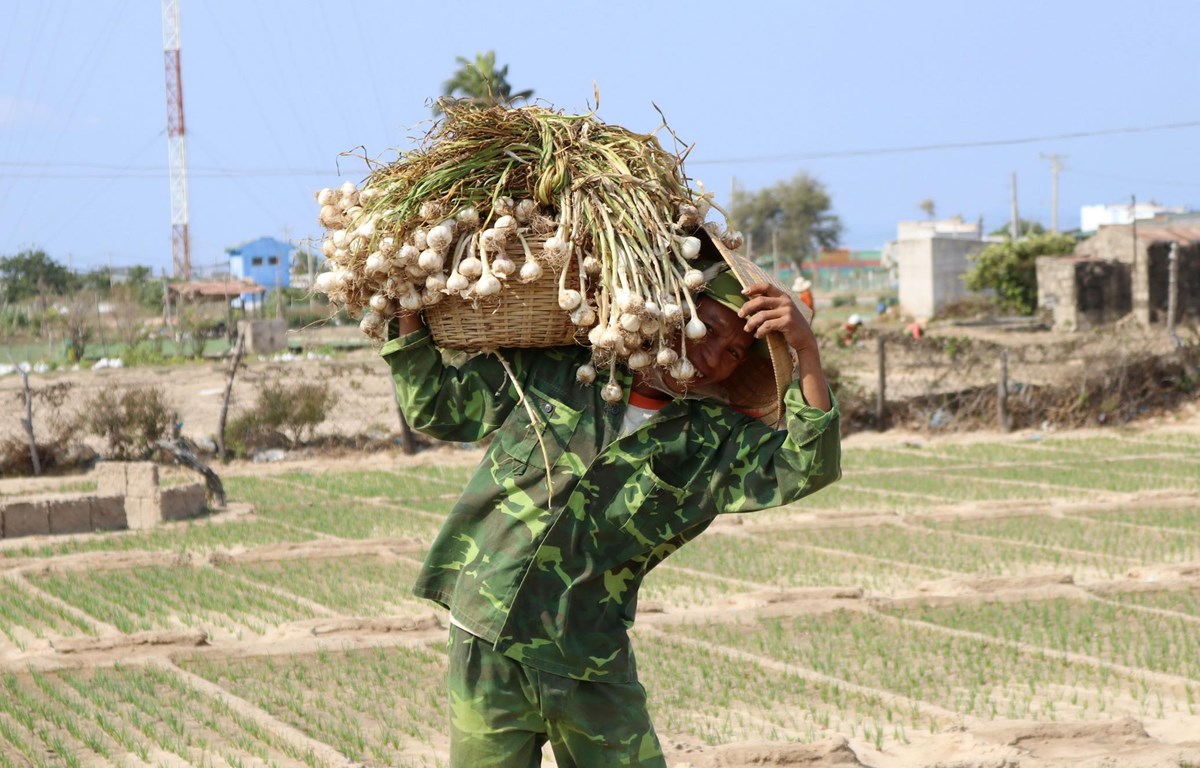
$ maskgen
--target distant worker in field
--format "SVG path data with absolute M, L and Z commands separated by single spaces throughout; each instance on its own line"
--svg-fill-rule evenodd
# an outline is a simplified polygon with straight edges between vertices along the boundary
M 856 336 L 863 325 L 863 321 L 860 315 L 856 313 L 849 316 L 843 326 L 842 334 L 839 341 L 839 345 L 848 347 L 854 344 Z
M 652 568 L 708 527 L 718 514 L 753 511 L 788 504 L 840 478 L 839 413 L 823 372 L 815 336 L 794 298 L 732 252 L 721 251 L 716 270 L 696 300 L 696 315 L 708 332 L 685 349 L 697 376 L 686 384 L 654 365 L 648 373 L 617 370 L 625 395 L 611 406 L 603 397 L 601 382 L 579 383 L 576 372 L 592 353 L 582 346 L 502 352 L 538 419 L 533 419 L 497 356 L 480 354 L 456 367 L 449 367 L 418 314 L 394 320 L 380 354 L 388 361 L 405 416 L 414 427 L 440 440 L 473 441 L 494 435 L 484 458 L 429 551 L 413 592 L 449 609 L 450 764 L 459 768 L 525 768 L 541 764 L 541 746 L 550 742 L 558 767 L 666 766 L 649 714 L 629 638 L 640 584 Z
M 808 307 L 810 311 L 810 317 L 815 316 L 815 305 L 811 281 L 799 275 L 793 283 L 792 289 L 800 302 Z

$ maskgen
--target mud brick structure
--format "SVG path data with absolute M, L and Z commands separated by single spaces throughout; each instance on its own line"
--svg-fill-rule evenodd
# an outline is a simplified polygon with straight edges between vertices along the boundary
M 1129 265 L 1118 261 L 1050 256 L 1036 259 L 1038 305 L 1052 311 L 1054 329 L 1061 331 L 1082 331 L 1115 322 L 1131 311 L 1131 277 Z
M 150 462 L 102 462 L 96 467 L 97 490 L 93 493 L 51 495 L 0 500 L 0 535 L 5 538 L 127 529 L 147 529 L 164 522 L 191 518 L 203 513 L 208 502 L 205 484 L 198 482 L 164 488 L 160 487 L 157 465 Z

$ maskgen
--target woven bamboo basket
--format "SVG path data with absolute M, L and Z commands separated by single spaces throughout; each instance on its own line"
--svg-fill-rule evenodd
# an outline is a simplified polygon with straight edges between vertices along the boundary
M 561 269 L 542 262 L 543 274 L 539 279 L 530 283 L 521 283 L 516 273 L 508 277 L 499 293 L 487 298 L 465 299 L 455 295 L 423 310 L 426 323 L 437 345 L 448 349 L 477 350 L 500 348 L 540 348 L 577 344 L 579 329 L 571 323 L 569 313 L 560 307 L 558 301 L 558 282 Z M 506 247 L 508 257 L 519 267 L 525 261 L 525 252 L 515 237 Z M 579 279 L 577 259 L 569 258 L 567 285 L 577 287 Z M 534 256 L 541 255 L 544 238 L 526 238 Z

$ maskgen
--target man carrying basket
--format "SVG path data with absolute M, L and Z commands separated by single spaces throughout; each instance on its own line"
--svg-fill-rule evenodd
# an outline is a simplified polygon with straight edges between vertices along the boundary
M 610 405 L 598 384 L 581 384 L 574 373 L 591 355 L 585 346 L 500 351 L 499 357 L 481 353 L 456 368 L 447 365 L 419 313 L 393 319 L 381 354 L 390 366 L 404 414 L 413 427 L 437 439 L 468 442 L 494 436 L 485 456 L 429 552 L 413 592 L 450 610 L 449 685 L 452 765 L 474 768 L 540 765 L 542 745 L 549 740 L 559 766 L 665 766 L 662 750 L 651 724 L 629 640 L 639 585 L 652 568 L 711 524 L 717 514 L 754 511 L 790 503 L 840 478 L 839 414 L 823 373 L 815 337 L 798 303 L 752 263 L 706 238 L 707 281 L 695 304 L 708 333 L 686 348 L 697 375 L 684 385 L 659 368 L 633 373 L 617 369 L 626 400 Z

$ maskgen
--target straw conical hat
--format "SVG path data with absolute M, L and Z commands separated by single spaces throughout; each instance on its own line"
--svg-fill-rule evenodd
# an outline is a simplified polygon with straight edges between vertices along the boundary
M 771 332 L 765 337 L 768 356 L 749 355 L 738 369 L 736 374 L 723 384 L 731 404 L 748 413 L 752 414 L 770 427 L 782 428 L 785 415 L 783 404 L 784 393 L 796 376 L 795 358 L 789 345 L 779 332 Z M 795 304 L 794 295 L 772 275 L 741 254 L 728 248 L 702 228 L 697 234 L 703 244 L 699 259 L 711 262 L 724 261 L 743 288 L 764 282 L 774 285 Z M 807 321 L 811 319 L 811 311 L 807 306 L 797 304 Z

